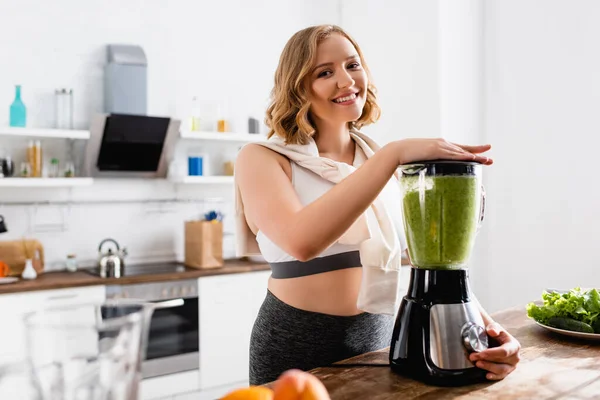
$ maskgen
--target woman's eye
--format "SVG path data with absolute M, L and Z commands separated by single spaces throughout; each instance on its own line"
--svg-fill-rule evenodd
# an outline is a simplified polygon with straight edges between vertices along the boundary
M 354 63 L 349 64 L 349 68 L 355 69 L 360 67 L 360 64 L 358 62 L 354 62 Z
M 327 70 L 323 71 L 321 71 L 318 75 L 319 79 L 321 77 L 329 76 L 327 75 L 331 74 L 331 71 Z

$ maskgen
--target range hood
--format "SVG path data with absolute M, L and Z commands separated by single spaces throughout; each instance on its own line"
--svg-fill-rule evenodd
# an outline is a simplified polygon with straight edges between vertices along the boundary
M 165 178 L 167 174 L 168 163 L 172 159 L 174 148 L 178 138 L 180 121 L 169 118 L 140 115 L 112 114 L 97 114 L 93 117 L 90 129 L 90 138 L 87 144 L 84 169 L 87 176 L 96 177 L 142 178 Z

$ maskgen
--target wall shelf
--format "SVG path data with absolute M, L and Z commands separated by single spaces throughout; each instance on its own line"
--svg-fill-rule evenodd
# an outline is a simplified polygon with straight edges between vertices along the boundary
M 62 187 L 85 186 L 93 185 L 93 178 L 76 178 L 78 177 L 70 178 L 15 178 L 12 177 L 8 178 L 0 178 L 0 188 L 7 187 L 26 187 L 30 188 L 41 187 Z
M 90 131 L 86 130 L 71 130 L 53 129 L 18 127 L 0 127 L 0 136 L 26 137 L 49 138 L 82 139 L 86 140 L 90 138 Z
M 171 179 L 173 182 L 181 184 L 231 184 L 235 181 L 233 176 L 184 176 Z
M 180 138 L 184 139 L 197 140 L 212 141 L 235 142 L 246 143 L 266 140 L 266 136 L 262 134 L 237 133 L 223 132 L 184 131 L 180 131 Z

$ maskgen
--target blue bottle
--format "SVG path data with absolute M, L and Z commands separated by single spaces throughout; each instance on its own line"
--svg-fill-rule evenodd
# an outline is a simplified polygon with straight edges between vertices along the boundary
M 24 104 L 21 99 L 21 85 L 16 85 L 15 98 L 13 102 L 10 107 L 10 127 L 26 127 L 26 108 Z

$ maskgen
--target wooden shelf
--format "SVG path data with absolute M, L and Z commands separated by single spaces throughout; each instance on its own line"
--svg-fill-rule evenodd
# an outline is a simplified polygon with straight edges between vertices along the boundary
M 193 131 L 181 131 L 179 136 L 183 139 L 213 141 L 235 142 L 246 143 L 266 140 L 266 136 L 262 134 L 237 133 L 223 132 L 215 132 Z
M 76 178 L 78 177 L 70 178 L 15 178 L 12 177 L 8 178 L 0 178 L 0 187 L 62 187 L 85 186 L 93 185 L 93 178 Z
M 233 176 L 185 176 L 183 177 L 173 178 L 172 181 L 176 183 L 185 184 L 231 184 L 235 181 Z
M 52 129 L 34 128 L 4 127 L 0 127 L 0 136 L 32 137 L 45 138 L 56 138 L 79 139 L 90 139 L 90 132 L 87 130 L 70 130 Z

